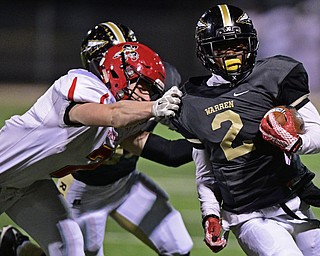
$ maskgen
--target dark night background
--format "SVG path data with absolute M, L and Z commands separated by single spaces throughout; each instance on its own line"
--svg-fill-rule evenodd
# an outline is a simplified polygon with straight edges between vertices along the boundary
M 147 0 L 126 1 L 122 0 L 108 1 L 16 1 L 1 1 L 0 16 L 0 54 L 1 58 L 0 65 L 0 84 L 17 83 L 50 84 L 56 79 L 65 74 L 69 69 L 81 67 L 79 51 L 82 40 L 88 30 L 98 23 L 111 20 L 122 23 L 132 28 L 138 37 L 139 41 L 147 45 L 160 54 L 163 59 L 175 65 L 181 73 L 183 81 L 192 76 L 202 74 L 206 72 L 195 56 L 195 50 L 194 31 L 196 23 L 202 13 L 210 7 L 220 3 L 234 4 L 245 10 L 250 14 L 258 15 L 283 6 L 296 6 L 302 1 L 277 1 L 273 0 L 263 1 L 244 0 L 232 1 L 184 0 L 146 1 Z M 258 30 L 258 34 L 262 32 Z

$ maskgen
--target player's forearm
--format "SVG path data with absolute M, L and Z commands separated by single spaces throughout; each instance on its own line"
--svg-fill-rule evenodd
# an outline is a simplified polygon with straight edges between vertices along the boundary
M 102 104 L 90 103 L 80 104 L 76 105 L 70 110 L 69 115 L 70 121 L 74 123 L 80 123 L 87 126 L 111 126 L 117 128 L 123 127 L 134 124 L 141 121 L 148 119 L 153 116 L 152 111 L 153 102 L 124 101 L 120 101 L 113 104 L 106 105 Z
M 204 217 L 212 214 L 217 216 L 220 217 L 220 204 L 214 193 L 210 187 L 208 187 L 205 183 L 197 182 L 197 186 L 198 196 L 200 204 L 200 208 L 202 217 Z
M 317 110 L 311 102 L 310 102 L 305 105 L 305 106 L 298 110 L 305 122 L 305 134 L 299 135 L 302 139 L 302 145 L 301 149 L 296 152 L 299 154 L 310 154 L 319 153 L 320 151 L 320 118 L 319 114 Z
M 186 139 L 170 140 L 166 139 L 154 134 L 148 132 L 144 132 L 138 135 L 135 135 L 128 138 L 121 142 L 121 146 L 133 154 L 137 155 L 160 164 L 173 167 L 177 167 L 192 161 L 192 145 Z
M 150 134 L 147 139 L 141 153 L 141 157 L 143 157 L 147 159 L 167 166 L 176 167 L 183 165 L 192 161 L 192 144 L 185 139 L 171 140 L 161 137 L 155 134 Z
M 127 138 L 121 142 L 121 146 L 128 151 L 133 154 L 137 156 L 140 156 L 146 142 L 150 133 L 148 132 L 142 132 L 142 133 L 131 136 Z
M 198 196 L 200 203 L 202 216 L 204 217 L 208 215 L 213 214 L 220 217 L 220 204 L 219 200 L 221 200 L 219 191 L 217 187 L 215 187 L 215 181 L 214 174 L 212 170 L 210 162 L 209 157 L 205 150 L 197 149 L 194 148 L 192 154 L 193 159 L 195 163 L 196 169 L 196 180 L 197 186 Z

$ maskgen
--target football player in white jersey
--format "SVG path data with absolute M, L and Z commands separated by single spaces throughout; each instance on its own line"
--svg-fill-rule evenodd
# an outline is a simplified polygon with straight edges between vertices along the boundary
M 130 232 L 160 255 L 188 255 L 193 245 L 180 213 L 169 203 L 167 193 L 143 173 L 138 172 L 136 167 L 139 155 L 165 165 L 176 166 L 192 161 L 192 145 L 184 139 L 169 141 L 149 132 L 155 126 L 154 121 L 149 121 L 144 126 L 137 129 L 144 132 L 135 140 L 122 143 L 127 149 L 118 147 L 116 153 L 113 158 L 97 168 L 93 171 L 80 171 L 72 175 L 75 179 L 72 184 L 68 184 L 72 177 L 68 176 L 58 182 L 60 188 L 68 189 L 67 198 L 74 216 L 84 234 L 85 248 L 88 255 L 104 256 L 103 245 L 107 218 L 110 216 L 124 228 Z M 89 31 L 82 44 L 81 55 L 84 67 L 89 70 L 95 69 L 94 62 L 99 62 L 107 49 L 121 42 L 137 40 L 133 31 L 125 25 L 106 22 L 97 25 Z M 174 67 L 165 63 L 166 72 L 165 87 L 180 84 L 180 76 Z M 143 148 L 143 151 L 131 149 L 136 143 L 141 145 L 138 149 Z M 120 133 L 126 134 L 127 130 Z M 129 152 L 125 149 L 134 150 Z M 117 133 L 121 132 L 116 128 Z
M 57 80 L 37 101 L 26 113 L 20 116 L 16 115 L 7 120 L 4 126 L 0 131 L 0 213 L 6 212 L 9 217 L 35 239 L 43 249 L 47 255 L 69 255 L 79 256 L 84 255 L 83 237 L 78 224 L 69 217 L 67 207 L 54 182 L 51 177 L 60 177 L 77 170 L 85 169 L 89 170 L 95 168 L 112 155 L 119 134 L 114 128 L 125 127 L 153 117 L 173 116 L 179 107 L 181 93 L 176 86 L 155 101 L 150 101 L 150 96 L 161 93 L 165 76 L 165 72 L 161 59 L 153 50 L 142 44 L 133 42 L 120 44 L 110 48 L 102 60 L 96 66 L 96 74 L 80 69 L 73 69 Z M 115 70 L 121 71 L 115 77 Z M 129 100 L 134 98 L 138 101 Z

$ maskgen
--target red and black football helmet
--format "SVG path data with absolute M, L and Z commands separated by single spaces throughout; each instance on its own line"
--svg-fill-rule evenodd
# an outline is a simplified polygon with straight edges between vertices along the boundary
M 254 67 L 258 46 L 257 33 L 250 18 L 244 11 L 237 7 L 225 4 L 221 4 L 211 8 L 202 15 L 198 21 L 196 27 L 195 36 L 197 48 L 196 50 L 197 56 L 203 64 L 205 68 L 216 74 L 220 75 L 229 81 L 236 82 L 243 78 Z M 228 54 L 228 49 L 237 49 L 236 54 L 232 55 Z M 217 58 L 222 59 L 222 65 L 217 64 Z M 237 58 L 237 55 L 242 55 L 242 58 Z
M 105 52 L 111 47 L 117 44 L 125 42 L 137 42 L 137 39 L 133 30 L 126 26 L 122 24 L 109 21 L 107 22 L 100 23 L 93 28 L 88 31 L 82 43 L 80 53 L 83 66 L 85 69 L 90 70 L 90 63 L 93 61 L 99 63 Z
M 138 84 L 143 85 L 147 88 L 151 99 L 157 99 L 163 92 L 165 76 L 166 76 L 164 66 L 158 54 L 145 45 L 137 42 L 126 42 L 115 45 L 108 49 L 104 56 L 99 63 L 98 70 L 101 76 L 101 78 L 109 88 L 111 92 L 117 100 L 131 99 L 138 100 L 144 100 L 135 93 Z M 130 84 L 134 83 L 135 81 L 137 85 L 132 89 L 130 89 Z

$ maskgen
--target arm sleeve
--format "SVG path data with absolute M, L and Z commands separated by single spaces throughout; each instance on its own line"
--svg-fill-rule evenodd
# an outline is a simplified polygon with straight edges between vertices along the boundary
M 196 181 L 197 185 L 198 197 L 200 202 L 201 210 L 202 217 L 204 218 L 209 215 L 215 215 L 220 217 L 220 208 L 219 197 L 220 197 L 218 189 L 215 185 L 215 181 L 214 174 L 212 170 L 208 154 L 206 152 L 204 149 L 198 149 L 194 148 L 192 154 L 196 167 Z
M 148 138 L 141 153 L 141 156 L 147 159 L 164 165 L 173 167 L 177 167 L 181 165 L 192 161 L 192 144 L 188 142 L 188 141 L 184 139 L 174 140 L 168 140 L 157 135 L 151 133 Z
M 71 102 L 66 109 L 66 111 L 65 111 L 63 119 L 65 124 L 69 126 L 77 126 L 75 127 L 83 126 L 83 124 L 71 122 L 69 115 L 70 110 L 78 103 L 72 102 Z
M 309 101 L 308 96 L 310 92 L 308 82 L 308 76 L 306 71 L 301 63 L 300 63 L 289 72 L 289 73 L 282 82 L 279 87 L 279 93 L 277 99 L 281 104 L 292 105 L 294 102 L 294 106 L 298 109 Z
M 172 86 L 179 86 L 181 83 L 181 76 L 177 69 L 171 64 L 167 62 L 164 62 L 165 72 L 166 70 L 166 75 L 164 83 L 165 84 L 164 89 L 164 91 L 168 91 Z
M 111 104 L 116 102 L 114 98 L 108 88 L 104 85 L 100 79 L 93 74 L 85 70 L 79 69 L 74 69 L 69 71 L 67 75 L 64 76 L 55 82 L 55 90 L 65 99 L 66 103 L 61 111 L 64 124 L 67 125 L 77 126 L 81 126 L 81 124 L 71 122 L 69 117 L 69 113 L 72 108 L 77 104 L 90 103 Z
M 296 152 L 299 154 L 310 154 L 319 153 L 320 151 L 320 117 L 318 112 L 314 105 L 310 102 L 308 102 L 308 103 L 298 110 L 298 111 L 302 117 L 305 123 L 305 133 L 300 135 L 302 139 L 302 147 Z

